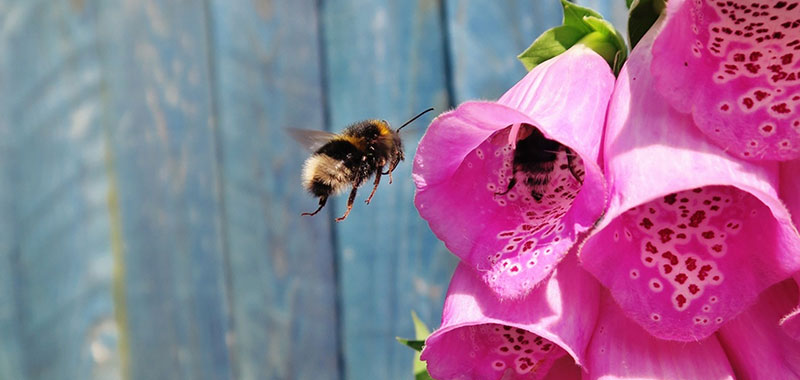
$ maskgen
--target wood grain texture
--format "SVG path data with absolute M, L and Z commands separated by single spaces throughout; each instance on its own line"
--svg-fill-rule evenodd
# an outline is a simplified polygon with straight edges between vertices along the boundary
M 108 104 L 104 121 L 108 126 L 113 166 L 110 170 L 116 184 L 118 202 L 108 207 L 118 207 L 125 280 L 123 292 L 130 361 L 130 379 L 222 379 L 233 378 L 226 338 L 229 331 L 229 315 L 226 295 L 225 262 L 222 250 L 221 211 L 218 193 L 219 179 L 216 161 L 214 120 L 208 62 L 208 34 L 205 9 L 201 3 L 152 0 L 103 2 L 99 9 L 100 31 L 105 43 L 101 51 L 105 71 L 110 75 L 107 87 Z
M 118 333 L 113 317 L 106 189 L 103 162 L 104 143 L 100 121 L 102 77 L 97 49 L 100 43 L 92 11 L 65 1 L 16 1 L 2 3 L 3 21 L 0 38 L 3 53 L 0 68 L 2 72 L 3 116 L 10 129 L 4 135 L 4 161 L 7 166 L 3 186 L 10 194 L 2 217 L 13 218 L 3 244 L 3 300 L 13 300 L 10 310 L 3 307 L 3 323 L 14 321 L 21 352 L 3 361 L 17 363 L 0 371 L 14 374 L 6 378 L 62 379 L 66 373 L 71 377 L 88 379 L 116 371 L 119 362 L 116 343 Z
M 438 325 L 444 295 L 455 261 L 432 234 L 413 206 L 414 187 L 410 174 L 412 157 L 421 134 L 433 116 L 429 114 L 402 131 L 408 160 L 400 165 L 394 173 L 394 184 L 384 178 L 370 205 L 363 204 L 371 186 L 364 186 L 348 219 L 335 225 L 340 283 L 342 333 L 345 373 L 346 379 L 402 379 L 411 377 L 412 350 L 394 342 L 394 336 L 414 336 L 410 312 L 414 308 L 426 323 L 432 326 Z M 331 129 L 337 132 L 350 123 L 367 118 L 382 118 L 397 126 L 418 112 L 433 106 L 438 114 L 446 110 L 448 102 L 440 2 L 431 0 L 389 0 L 375 1 L 360 0 L 356 1 L 327 1 L 322 3 L 322 13 L 328 99 Z M 333 203 L 336 217 L 343 213 L 346 197 L 340 197 Z M 310 199 L 306 207 L 314 207 Z
M 334 272 L 330 209 L 314 217 L 301 217 L 300 212 L 313 210 L 317 203 L 299 186 L 302 162 L 309 154 L 285 132 L 288 127 L 320 130 L 324 128 L 324 104 L 316 1 L 212 1 L 214 61 L 218 104 L 219 135 L 225 208 L 224 226 L 227 233 L 227 252 L 230 258 L 232 319 L 234 323 L 233 346 L 237 379 L 339 379 L 339 349 L 336 301 L 337 287 Z
M 23 352 L 20 342 L 17 302 L 17 295 L 12 254 L 14 245 L 15 220 L 14 213 L 14 202 L 17 196 L 14 191 L 16 186 L 11 186 L 11 170 L 15 166 L 11 161 L 13 157 L 12 150 L 14 143 L 14 129 L 11 128 L 8 101 L 3 101 L 0 97 L 0 183 L 5 185 L 0 185 L 0 378 L 17 379 L 24 378 Z M 0 94 L 9 93 L 8 80 L 7 60 L 0 56 Z M 0 52 L 9 50 L 9 43 L 12 39 L 11 33 L 4 32 L 0 34 Z M 7 23 L 7 4 L 0 2 L 0 26 Z

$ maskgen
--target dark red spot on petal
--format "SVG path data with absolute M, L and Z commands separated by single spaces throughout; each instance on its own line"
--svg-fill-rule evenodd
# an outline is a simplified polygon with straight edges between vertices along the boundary
M 679 294 L 676 298 L 675 298 L 678 303 L 678 306 L 681 307 L 687 302 L 687 300 L 685 296 Z
M 742 101 L 742 103 L 747 109 L 751 109 L 754 105 L 754 101 L 750 98 L 749 97 L 745 97 Z
M 670 205 L 674 204 L 676 202 L 677 198 L 677 194 L 673 194 L 670 194 L 664 197 L 664 202 Z
M 662 254 L 662 257 L 668 259 L 673 266 L 678 264 L 679 261 L 677 257 L 671 251 L 667 251 Z
M 699 292 L 700 288 L 695 284 L 690 284 L 688 288 L 689 292 L 693 294 L 697 294 Z
M 778 103 L 780 104 L 773 105 L 771 108 L 773 111 L 779 114 L 786 114 L 791 112 L 786 103 Z
M 684 273 L 680 273 L 674 277 L 675 281 L 679 283 L 679 284 L 683 284 L 688 280 L 688 276 Z
M 705 211 L 701 210 L 697 210 L 690 218 L 689 226 L 694 227 L 698 227 L 701 222 L 705 219 L 706 215 L 705 216 Z
M 648 218 L 644 217 L 646 218 L 643 218 L 640 224 L 642 226 L 646 229 L 650 229 L 653 225 L 652 221 Z
M 712 271 L 712 266 L 708 265 L 705 265 L 701 267 L 699 272 L 698 273 L 698 277 L 701 281 L 705 279 L 708 275 L 708 273 L 711 269 Z
M 654 254 L 658 252 L 657 248 L 650 242 L 648 241 L 645 246 L 645 250 L 649 252 Z
M 690 257 L 685 260 L 685 262 L 687 270 L 692 271 L 697 268 L 697 266 L 696 259 Z
M 674 232 L 672 229 L 668 228 L 664 228 L 658 231 L 658 232 L 661 242 L 665 243 L 671 240 L 671 236 Z

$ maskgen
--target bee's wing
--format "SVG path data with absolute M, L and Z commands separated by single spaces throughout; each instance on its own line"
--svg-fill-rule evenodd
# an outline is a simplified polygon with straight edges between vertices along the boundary
M 315 151 L 325 144 L 333 139 L 336 135 L 332 133 L 324 131 L 291 128 L 287 128 L 288 134 L 305 148 L 312 152 Z

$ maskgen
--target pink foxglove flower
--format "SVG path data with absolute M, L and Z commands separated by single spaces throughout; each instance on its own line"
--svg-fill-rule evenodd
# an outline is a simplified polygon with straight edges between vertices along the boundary
M 733 379 L 732 369 L 718 339 L 713 336 L 699 342 L 675 342 L 656 339 L 629 320 L 609 296 L 590 275 L 578 266 L 574 254 L 561 262 L 553 275 L 543 284 L 523 298 L 501 302 L 473 269 L 463 264 L 458 267 L 452 281 L 445 304 L 442 326 L 428 338 L 421 357 L 427 362 L 429 373 L 437 380 L 462 379 L 486 380 L 513 379 L 542 379 L 565 380 L 594 379 Z
M 578 235 L 591 227 L 603 212 L 606 191 L 603 176 L 597 162 L 607 104 L 613 87 L 614 77 L 606 61 L 596 53 L 583 45 L 576 45 L 564 53 L 538 66 L 496 102 L 467 102 L 434 120 L 420 143 L 414 161 L 413 175 L 417 189 L 415 203 L 421 216 L 428 221 L 431 229 L 465 264 L 481 273 L 484 281 L 502 298 L 513 298 L 525 295 L 550 273 L 575 243 Z M 550 155 L 548 170 L 531 168 L 542 153 Z
M 463 263 L 457 268 L 450 285 L 444 307 L 442 326 L 427 339 L 421 358 L 427 362 L 429 372 L 436 380 L 457 379 L 542 379 L 553 370 L 554 379 L 580 379 L 580 372 L 574 363 L 586 363 L 586 348 L 589 344 L 597 318 L 600 287 L 590 275 L 577 266 L 575 255 L 571 255 L 560 264 L 555 272 L 547 281 L 525 296 L 513 300 L 501 301 L 487 285 L 475 269 Z
M 650 47 L 661 23 L 657 23 L 637 46 L 619 76 L 609 109 L 604 146 L 605 167 L 610 193 L 609 207 L 604 218 L 584 244 L 580 253 L 582 265 L 606 286 L 627 315 L 656 338 L 694 342 L 707 337 L 756 301 L 762 291 L 800 270 L 800 239 L 787 211 L 777 195 L 777 164 L 742 161 L 725 153 L 723 149 L 711 144 L 692 124 L 691 117 L 672 109 L 653 88 Z
M 733 1 L 669 0 L 666 25 L 653 46 L 652 72 L 655 84 L 668 102 L 681 112 L 691 113 L 694 122 L 708 137 L 725 150 L 740 157 L 776 160 L 783 160 L 800 157 L 800 40 L 800 3 L 793 1 L 739 0 Z

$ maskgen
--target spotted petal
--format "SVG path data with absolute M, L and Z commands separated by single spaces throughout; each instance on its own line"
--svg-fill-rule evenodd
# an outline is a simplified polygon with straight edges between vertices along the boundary
M 577 266 L 575 256 L 571 255 L 562 262 L 545 284 L 521 299 L 500 301 L 473 269 L 463 263 L 456 270 L 445 302 L 442 326 L 429 337 L 421 356 L 427 363 L 429 372 L 435 379 L 543 379 L 551 369 L 567 377 L 575 373 L 574 362 L 581 363 L 585 361 L 584 351 L 589 342 L 597 314 L 599 286 L 588 274 Z
M 791 279 L 772 286 L 759 297 L 758 303 L 721 328 L 718 335 L 733 366 L 740 378 L 758 380 L 787 379 L 800 379 L 800 344 L 777 325 L 779 319 L 796 305 L 798 290 L 796 283 Z
M 737 0 L 733 1 L 706 0 L 669 0 L 668 5 L 668 21 L 653 46 L 652 71 L 656 85 L 667 101 L 682 112 L 691 114 L 696 125 L 711 139 L 730 153 L 749 159 L 785 160 L 800 157 L 800 47 L 800 3 L 796 1 Z
M 589 229 L 603 212 L 606 193 L 604 179 L 597 163 L 604 118 L 614 79 L 609 67 L 602 57 L 585 47 L 577 46 L 535 68 L 497 102 L 468 102 L 434 120 L 420 143 L 414 161 L 413 175 L 417 188 L 415 203 L 421 216 L 428 221 L 432 230 L 454 254 L 482 273 L 484 280 L 504 299 L 524 296 L 548 275 L 574 244 L 578 234 Z M 566 146 L 555 153 L 557 158 L 551 169 L 545 170 L 547 180 L 543 186 L 534 185 L 533 174 L 515 168 L 516 143 L 534 133 L 539 133 Z
M 786 209 L 777 197 L 777 164 L 741 161 L 708 142 L 692 124 L 689 116 L 675 111 L 652 88 L 649 47 L 659 23 L 641 40 L 620 74 L 610 106 L 605 139 L 606 171 L 610 185 L 610 200 L 606 216 L 581 250 L 582 264 L 607 287 L 628 316 L 658 338 L 693 341 L 705 338 L 756 300 L 760 292 L 800 269 L 800 241 Z
M 588 380 L 599 379 L 607 380 L 628 379 L 698 379 L 711 380 L 734 379 L 733 372 L 723 350 L 715 335 L 696 342 L 675 342 L 657 339 L 638 326 L 631 323 L 617 305 L 604 293 L 597 325 L 592 341 L 587 352 L 588 360 L 587 364 Z

